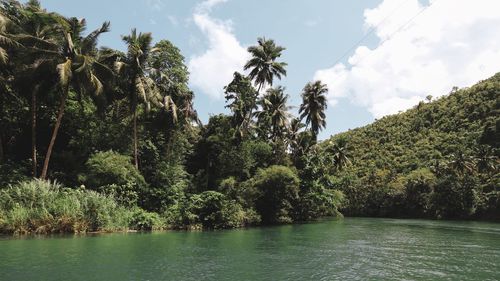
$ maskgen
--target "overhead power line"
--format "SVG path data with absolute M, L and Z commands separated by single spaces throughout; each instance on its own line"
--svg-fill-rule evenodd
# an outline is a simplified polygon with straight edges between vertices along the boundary
M 409 1 L 407 0 L 398 6 L 394 9 L 375 26 L 371 28 L 367 34 L 366 34 L 359 40 L 338 59 L 337 59 L 333 65 L 334 66 L 342 60 L 345 56 L 358 47 L 359 47 L 362 42 L 370 35 L 385 21 L 396 11 L 406 3 Z M 402 30 L 412 22 L 420 15 L 425 11 L 435 4 L 439 0 L 435 0 L 428 5 L 423 7 L 422 9 L 403 24 L 398 27 L 395 32 L 392 33 L 386 38 L 379 43 L 379 46 L 383 45 L 387 41 L 393 38 L 396 34 Z M 363 56 L 359 61 L 365 58 L 367 56 Z

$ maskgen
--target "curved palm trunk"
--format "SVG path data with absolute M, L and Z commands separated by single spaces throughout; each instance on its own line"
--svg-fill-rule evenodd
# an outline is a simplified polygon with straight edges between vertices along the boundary
M 0 123 L 0 164 L 3 163 L 4 158 L 3 141 L 3 131 L 4 131 L 2 127 L 3 124 Z M 3 119 L 3 117 L 4 109 L 3 111 L 4 105 L 4 96 L 2 95 L 0 95 L 0 121 L 4 120 Z
M 52 152 L 55 142 L 61 123 L 65 108 L 67 98 L 69 89 L 67 88 L 65 89 L 64 89 L 62 94 L 58 114 L 49 145 L 45 157 L 41 175 L 40 178 L 42 179 L 46 179 L 48 170 L 49 163 Z
M 134 107 L 133 112 L 133 129 L 134 155 L 134 164 L 136 169 L 139 169 L 138 160 L 138 143 L 137 124 L 137 111 L 136 107 Z
M 4 154 L 3 149 L 3 143 L 2 136 L 0 133 L 0 163 L 3 163 Z
M 31 130 L 32 152 L 32 175 L 34 178 L 37 177 L 37 150 L 36 137 L 37 115 L 37 98 L 38 86 L 35 86 L 35 87 L 32 93 L 31 102 L 31 106 L 32 122 Z

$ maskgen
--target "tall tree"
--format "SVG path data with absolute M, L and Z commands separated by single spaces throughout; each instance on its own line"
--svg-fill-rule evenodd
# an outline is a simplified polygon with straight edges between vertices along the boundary
M 248 50 L 252 57 L 244 66 L 244 70 L 250 69 L 249 78 L 254 81 L 255 85 L 258 86 L 258 93 L 266 85 L 272 86 L 274 77 L 281 79 L 282 76 L 286 76 L 286 68 L 287 64 L 284 62 L 278 62 L 276 61 L 281 55 L 285 48 L 275 44 L 274 40 L 267 40 L 264 38 L 258 38 L 258 45 L 249 47 Z
M 151 77 L 159 88 L 160 93 L 163 97 L 163 103 L 164 109 L 170 114 L 171 126 L 179 122 L 182 126 L 186 125 L 189 126 L 192 121 L 197 121 L 197 115 L 192 105 L 194 96 L 192 91 L 189 90 L 188 84 L 189 74 L 184 57 L 176 46 L 167 40 L 162 40 L 155 44 L 149 56 L 148 63 Z
M 9 27 L 4 29 L 6 42 L 9 42 L 9 49 L 13 50 L 13 58 L 16 62 L 14 69 L 15 73 L 13 83 L 17 91 L 26 96 L 29 97 L 31 105 L 31 116 L 32 176 L 37 177 L 37 118 L 38 96 L 39 92 L 47 92 L 57 83 L 57 79 L 53 79 L 54 73 L 54 66 L 46 63 L 44 63 L 58 57 L 58 54 L 51 53 L 57 43 L 57 39 L 60 34 L 56 23 L 57 15 L 52 13 L 47 13 L 40 5 L 38 1 L 31 0 L 24 5 L 18 2 L 5 2 L 0 8 L 0 12 L 3 16 L 4 27 Z
M 472 173 L 474 169 L 474 164 L 473 160 L 470 156 L 466 155 L 464 151 L 460 149 L 459 149 L 449 157 L 452 159 L 448 162 L 449 169 L 450 168 L 456 173 L 461 176 L 467 173 Z
M 122 74 L 121 78 L 128 82 L 128 91 L 133 117 L 133 144 L 134 164 L 137 169 L 139 168 L 138 149 L 138 141 L 137 112 L 139 101 L 146 106 L 146 110 L 150 110 L 151 104 L 162 107 L 162 97 L 159 90 L 154 81 L 149 75 L 152 71 L 147 64 L 152 49 L 151 45 L 152 41 L 152 37 L 151 33 L 138 33 L 134 27 L 130 35 L 122 36 L 122 40 L 127 44 L 128 50 L 127 55 L 115 63 L 117 74 Z M 171 105 L 170 99 L 163 100 L 167 105 Z
M 488 173 L 495 172 L 499 163 L 498 158 L 494 155 L 493 150 L 490 146 L 486 145 L 481 145 L 475 150 L 476 156 L 476 164 L 477 170 L 481 173 Z
M 256 112 L 259 128 L 263 130 L 272 140 L 276 140 L 282 137 L 287 130 L 290 116 L 289 111 L 291 107 L 287 105 L 288 97 L 284 92 L 284 88 L 281 86 L 268 89 L 266 93 L 259 101 L 259 103 L 261 110 Z
M 43 52 L 47 53 L 48 59 L 44 63 L 51 65 L 55 65 L 58 75 L 61 90 L 60 95 L 60 103 L 55 124 L 46 154 L 40 178 L 45 179 L 47 175 L 50 159 L 56 139 L 63 117 L 70 87 L 76 92 L 80 99 L 83 94 L 98 95 L 102 93 L 103 85 L 99 78 L 110 74 L 111 70 L 97 60 L 97 42 L 98 38 L 101 34 L 109 31 L 109 22 L 103 23 L 101 27 L 84 36 L 83 33 L 86 27 L 86 23 L 85 19 L 67 18 L 58 15 L 57 19 L 58 23 L 57 27 L 61 33 L 60 42 L 57 44 L 53 43 L 52 50 L 44 50 Z
M 225 93 L 226 103 L 230 103 L 225 106 L 233 112 L 233 119 L 232 117 L 233 124 L 236 128 L 240 138 L 241 138 L 248 134 L 249 128 L 251 125 L 253 111 L 257 108 L 257 101 L 258 93 L 252 85 L 251 80 L 238 72 L 234 72 L 233 79 L 225 88 Z
M 350 158 L 351 158 L 350 150 L 346 139 L 342 138 L 340 140 L 339 138 L 336 142 L 329 144 L 331 145 L 327 148 L 326 152 L 331 155 L 332 162 L 334 169 L 341 171 L 342 170 L 348 166 L 351 162 Z
M 303 90 L 301 95 L 303 100 L 299 110 L 301 120 L 305 118 L 306 122 L 305 121 L 306 126 L 311 126 L 311 131 L 315 140 L 320 130 L 326 127 L 326 117 L 325 112 L 327 108 L 326 94 L 328 91 L 327 84 L 322 84 L 319 80 L 312 83 L 311 82 L 307 83 Z

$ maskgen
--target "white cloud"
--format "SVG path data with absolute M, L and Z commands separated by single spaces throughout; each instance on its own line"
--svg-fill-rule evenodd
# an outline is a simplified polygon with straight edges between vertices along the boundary
M 366 107 L 376 118 L 410 108 L 428 95 L 438 96 L 448 93 L 453 86 L 465 87 L 486 78 L 499 71 L 500 53 L 500 0 L 430 0 L 431 6 L 409 22 L 417 14 L 424 8 L 418 0 L 407 1 L 402 5 L 400 0 L 384 0 L 377 8 L 365 10 L 365 24 L 367 28 L 375 28 L 375 34 L 381 39 L 381 44 L 373 49 L 363 46 L 358 47 L 346 64 L 340 63 L 330 68 L 316 71 L 314 77 L 327 83 L 330 89 L 329 100 L 333 106 L 339 98 L 347 98 L 356 104 Z
M 229 0 L 205 0 L 197 5 L 195 9 L 197 14 L 205 14 L 211 12 L 212 8 L 217 5 L 223 3 L 227 2 Z
M 179 25 L 179 21 L 176 16 L 170 15 L 168 15 L 167 18 L 169 21 L 173 26 L 177 26 Z
M 223 87 L 231 81 L 235 71 L 241 71 L 248 58 L 248 53 L 233 34 L 231 21 L 224 21 L 213 18 L 208 13 L 214 5 L 218 3 L 226 2 L 226 0 L 209 0 L 204 2 L 197 7 L 193 16 L 193 20 L 195 24 L 205 36 L 208 41 L 208 48 L 204 53 L 191 57 L 188 63 L 188 67 L 190 72 L 190 80 L 192 85 L 211 97 L 220 98 L 223 96 Z

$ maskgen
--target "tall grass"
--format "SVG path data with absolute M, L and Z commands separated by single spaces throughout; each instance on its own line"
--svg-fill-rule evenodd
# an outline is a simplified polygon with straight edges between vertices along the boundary
M 96 231 L 114 231 L 127 230 L 134 220 L 134 216 L 138 213 L 137 209 L 128 209 L 117 204 L 113 198 L 90 190 L 62 188 L 58 183 L 38 180 L 18 183 L 0 191 L 0 232 L 12 234 L 22 234 L 35 233 L 39 234 L 54 233 L 76 233 Z

